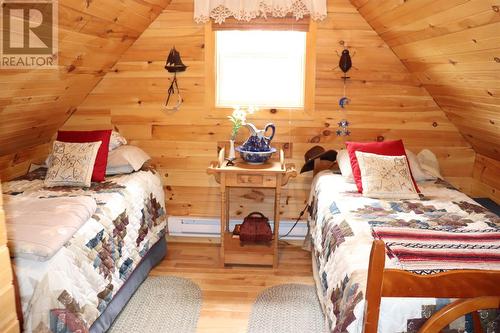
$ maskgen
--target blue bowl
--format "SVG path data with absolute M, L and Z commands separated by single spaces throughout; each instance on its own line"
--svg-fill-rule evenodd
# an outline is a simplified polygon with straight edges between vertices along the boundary
M 240 157 L 246 162 L 250 164 L 256 164 L 254 165 L 262 164 L 266 162 L 267 162 L 273 153 L 276 152 L 276 149 L 271 147 L 272 148 L 268 151 L 259 152 L 249 151 L 243 150 L 241 146 L 235 148 L 235 150 L 239 152 L 240 153 Z

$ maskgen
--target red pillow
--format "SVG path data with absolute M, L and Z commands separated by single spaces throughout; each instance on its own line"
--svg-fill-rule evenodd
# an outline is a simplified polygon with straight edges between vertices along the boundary
M 59 131 L 57 135 L 57 140 L 63 142 L 78 143 L 93 142 L 102 141 L 101 145 L 98 150 L 95 162 L 92 176 L 91 180 L 99 182 L 105 180 L 105 174 L 107 163 L 109 147 L 110 136 L 112 130 L 97 130 L 93 131 Z
M 361 173 L 358 162 L 355 152 L 357 151 L 376 154 L 380 155 L 393 156 L 400 156 L 405 155 L 408 161 L 402 139 L 397 141 L 369 142 L 346 142 L 346 146 L 350 159 L 353 176 L 359 192 L 362 193 L 363 191 L 361 177 Z M 412 174 L 411 175 L 412 179 L 416 189 L 419 194 L 420 192 Z M 411 174 L 411 168 L 410 171 Z

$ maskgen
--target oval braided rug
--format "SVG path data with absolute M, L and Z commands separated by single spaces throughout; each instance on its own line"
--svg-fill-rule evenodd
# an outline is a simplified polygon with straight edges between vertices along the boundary
M 315 287 L 313 286 L 298 284 L 285 284 L 269 288 L 260 293 L 252 308 L 248 329 L 248 333 L 321 333 L 325 332 L 324 325 L 325 321 L 317 295 Z
M 202 295 L 201 290 L 198 285 L 190 280 L 173 276 L 161 276 L 159 277 L 148 277 L 134 294 L 113 324 L 107 333 L 187 333 L 196 331 L 202 300 Z

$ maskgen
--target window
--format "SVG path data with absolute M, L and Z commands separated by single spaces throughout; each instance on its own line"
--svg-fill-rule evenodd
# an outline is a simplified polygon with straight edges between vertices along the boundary
M 216 96 L 215 101 L 216 107 L 231 107 L 237 105 L 252 105 L 261 107 L 292 108 L 304 108 L 304 101 L 306 54 L 306 41 L 307 33 L 303 31 L 271 31 L 249 30 L 222 30 L 216 32 L 216 45 L 215 49 L 216 61 Z

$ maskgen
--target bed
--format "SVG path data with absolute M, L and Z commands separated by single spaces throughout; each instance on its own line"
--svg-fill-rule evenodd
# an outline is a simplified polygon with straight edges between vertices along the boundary
M 460 297 L 473 298 L 492 295 L 496 297 L 479 299 L 480 307 L 467 305 L 460 310 L 475 313 L 445 324 L 442 332 L 472 332 L 473 326 L 478 330 L 479 320 L 486 332 L 500 332 L 499 312 L 494 310 L 481 311 L 479 316 L 474 310 L 499 307 L 498 298 L 500 294 L 500 218 L 440 179 L 418 183 L 424 196 L 419 200 L 384 200 L 367 198 L 358 193 L 355 184 L 345 182 L 341 175 L 325 169 L 314 177 L 309 200 L 309 222 L 314 275 L 319 299 L 325 315 L 326 325 L 331 332 L 380 332 L 385 333 L 406 332 L 437 332 L 442 329 L 429 329 L 431 324 L 435 325 L 434 314 L 442 323 L 443 313 L 450 315 L 449 304 L 455 305 L 453 298 Z M 470 231 L 480 238 L 473 246 L 477 246 L 476 257 L 461 260 L 452 256 L 462 251 L 461 244 L 468 244 L 468 240 L 463 241 L 451 238 L 446 241 L 435 240 L 435 232 L 442 232 L 449 236 L 466 235 Z M 417 237 L 411 233 L 425 233 Z
M 17 282 L 25 332 L 103 332 L 107 330 L 133 293 L 147 276 L 149 271 L 166 255 L 166 244 L 164 236 L 166 230 L 166 215 L 163 189 L 160 178 L 152 168 L 144 166 L 141 170 L 133 173 L 108 177 L 104 182 L 96 182 L 86 189 L 71 187 L 44 187 L 43 182 L 46 172 L 45 168 L 38 169 L 21 178 L 3 184 L 3 196 L 5 204 L 7 228 L 20 228 L 14 224 L 15 216 L 9 220 L 9 214 L 14 214 L 16 204 L 46 205 L 52 200 L 75 201 L 82 204 L 86 201 L 95 202 L 95 210 L 90 206 L 90 217 L 80 225 L 70 225 L 57 229 L 46 229 L 36 217 L 29 223 L 31 228 L 42 235 L 38 239 L 24 229 L 13 229 L 12 237 L 18 237 L 16 241 L 9 239 L 9 246 L 14 254 L 14 271 Z M 43 218 L 51 212 L 40 209 L 39 220 L 51 223 L 50 219 Z M 66 237 L 58 247 L 53 243 L 61 241 L 59 233 Z M 51 239 L 52 243 L 37 243 Z M 77 216 L 86 216 L 80 211 Z

